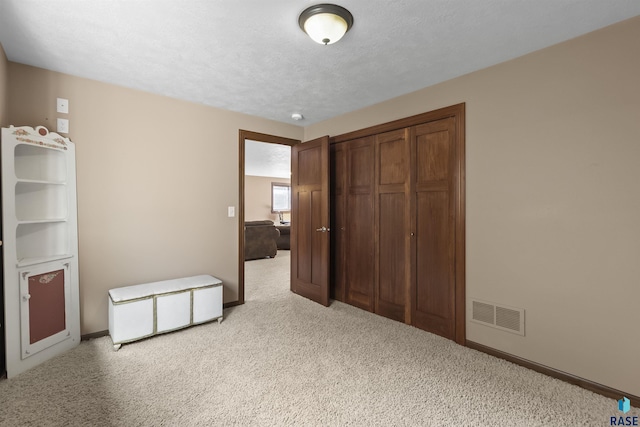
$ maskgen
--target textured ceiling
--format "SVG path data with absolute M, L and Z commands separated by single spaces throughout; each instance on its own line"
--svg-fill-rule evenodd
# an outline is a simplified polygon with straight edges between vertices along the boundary
M 246 140 L 245 145 L 245 175 L 269 177 L 274 177 L 291 179 L 291 146 Z
M 343 0 L 338 3 L 350 10 L 354 17 L 354 27 L 340 42 L 330 46 L 317 45 L 299 29 L 297 19 L 301 11 L 317 2 L 306 0 L 154 0 L 0 0 L 0 38 L 9 60 L 65 73 L 276 120 L 305 126 L 480 69 L 577 36 L 640 14 L 640 0 Z M 306 119 L 295 123 L 289 116 L 294 112 L 301 112 Z

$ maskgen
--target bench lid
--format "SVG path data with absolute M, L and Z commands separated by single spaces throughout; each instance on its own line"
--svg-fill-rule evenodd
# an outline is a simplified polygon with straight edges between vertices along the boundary
M 210 286 L 223 285 L 221 280 L 209 275 L 200 275 L 191 277 L 174 279 L 137 285 L 121 287 L 109 290 L 109 294 L 113 302 L 120 302 L 169 293 Z

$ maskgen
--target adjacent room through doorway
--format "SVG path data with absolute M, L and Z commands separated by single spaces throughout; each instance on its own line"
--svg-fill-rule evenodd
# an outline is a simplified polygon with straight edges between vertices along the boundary
M 299 141 L 240 130 L 240 204 L 239 221 L 241 221 L 239 247 L 239 303 L 243 303 L 247 300 L 262 300 L 283 292 L 289 292 L 290 282 L 290 231 L 291 209 L 291 147 Z

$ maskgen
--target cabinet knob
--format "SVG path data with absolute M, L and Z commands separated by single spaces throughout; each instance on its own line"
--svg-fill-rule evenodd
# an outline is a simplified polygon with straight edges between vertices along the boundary
M 412 232 L 410 234 L 412 237 L 416 235 L 414 234 L 416 233 Z

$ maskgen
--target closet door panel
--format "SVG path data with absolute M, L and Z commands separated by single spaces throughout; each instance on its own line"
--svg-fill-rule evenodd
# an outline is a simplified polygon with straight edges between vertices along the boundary
M 400 321 L 409 321 L 407 304 L 410 280 L 410 241 L 409 237 L 410 219 L 410 159 L 409 128 L 376 135 L 376 221 L 378 238 L 376 256 L 377 271 L 375 293 L 375 313 Z
M 348 183 L 350 194 L 372 194 L 374 166 L 373 164 L 374 156 L 373 146 L 370 137 L 362 140 L 352 142 L 348 150 L 348 167 L 349 165 Z
M 373 219 L 372 200 L 372 195 L 349 195 L 349 216 L 353 217 L 349 227 L 349 238 L 347 248 L 347 258 L 349 265 L 347 272 L 347 302 L 369 311 L 373 310 L 374 259 L 373 255 L 374 249 L 374 236 L 372 230 Z
M 415 226 L 415 262 L 415 275 L 412 288 L 412 318 L 415 326 L 451 339 L 455 339 L 455 223 L 454 186 L 455 167 L 454 120 L 449 118 L 436 121 L 415 127 L 412 150 L 414 155 Z
M 378 136 L 378 163 L 379 167 L 378 180 L 379 185 L 382 187 L 395 184 L 399 184 L 401 191 L 408 180 L 409 161 L 407 149 L 407 141 L 405 138 L 405 130 L 400 131 L 396 131 L 384 134 Z
M 380 220 L 379 233 L 380 246 L 379 251 L 378 298 L 376 312 L 399 321 L 404 321 L 404 316 L 406 285 L 409 271 L 404 267 L 409 256 L 406 245 L 405 219 L 406 213 L 406 198 L 404 193 L 384 193 L 379 195 L 379 204 L 378 208 Z
M 449 179 L 450 157 L 450 136 L 448 130 L 444 130 L 426 134 L 419 132 L 424 132 L 429 130 L 418 126 L 416 140 L 417 140 L 416 149 L 417 164 L 419 165 L 417 171 L 417 184 L 427 184 L 437 182 L 445 182 Z
M 425 238 L 418 237 L 416 248 L 417 261 L 416 268 L 418 282 L 416 288 L 416 323 L 428 325 L 429 329 L 441 335 L 446 335 L 452 332 L 454 309 L 454 255 L 452 243 L 453 229 L 449 215 L 449 198 L 447 192 L 423 192 L 418 195 L 416 203 L 417 213 L 416 236 L 429 236 Z
M 346 257 L 348 264 L 346 275 L 347 302 L 351 304 L 370 311 L 374 309 L 374 252 L 375 248 L 374 199 L 374 147 L 372 138 L 365 138 L 350 142 L 347 152 L 348 171 L 347 176 L 347 210 Z

